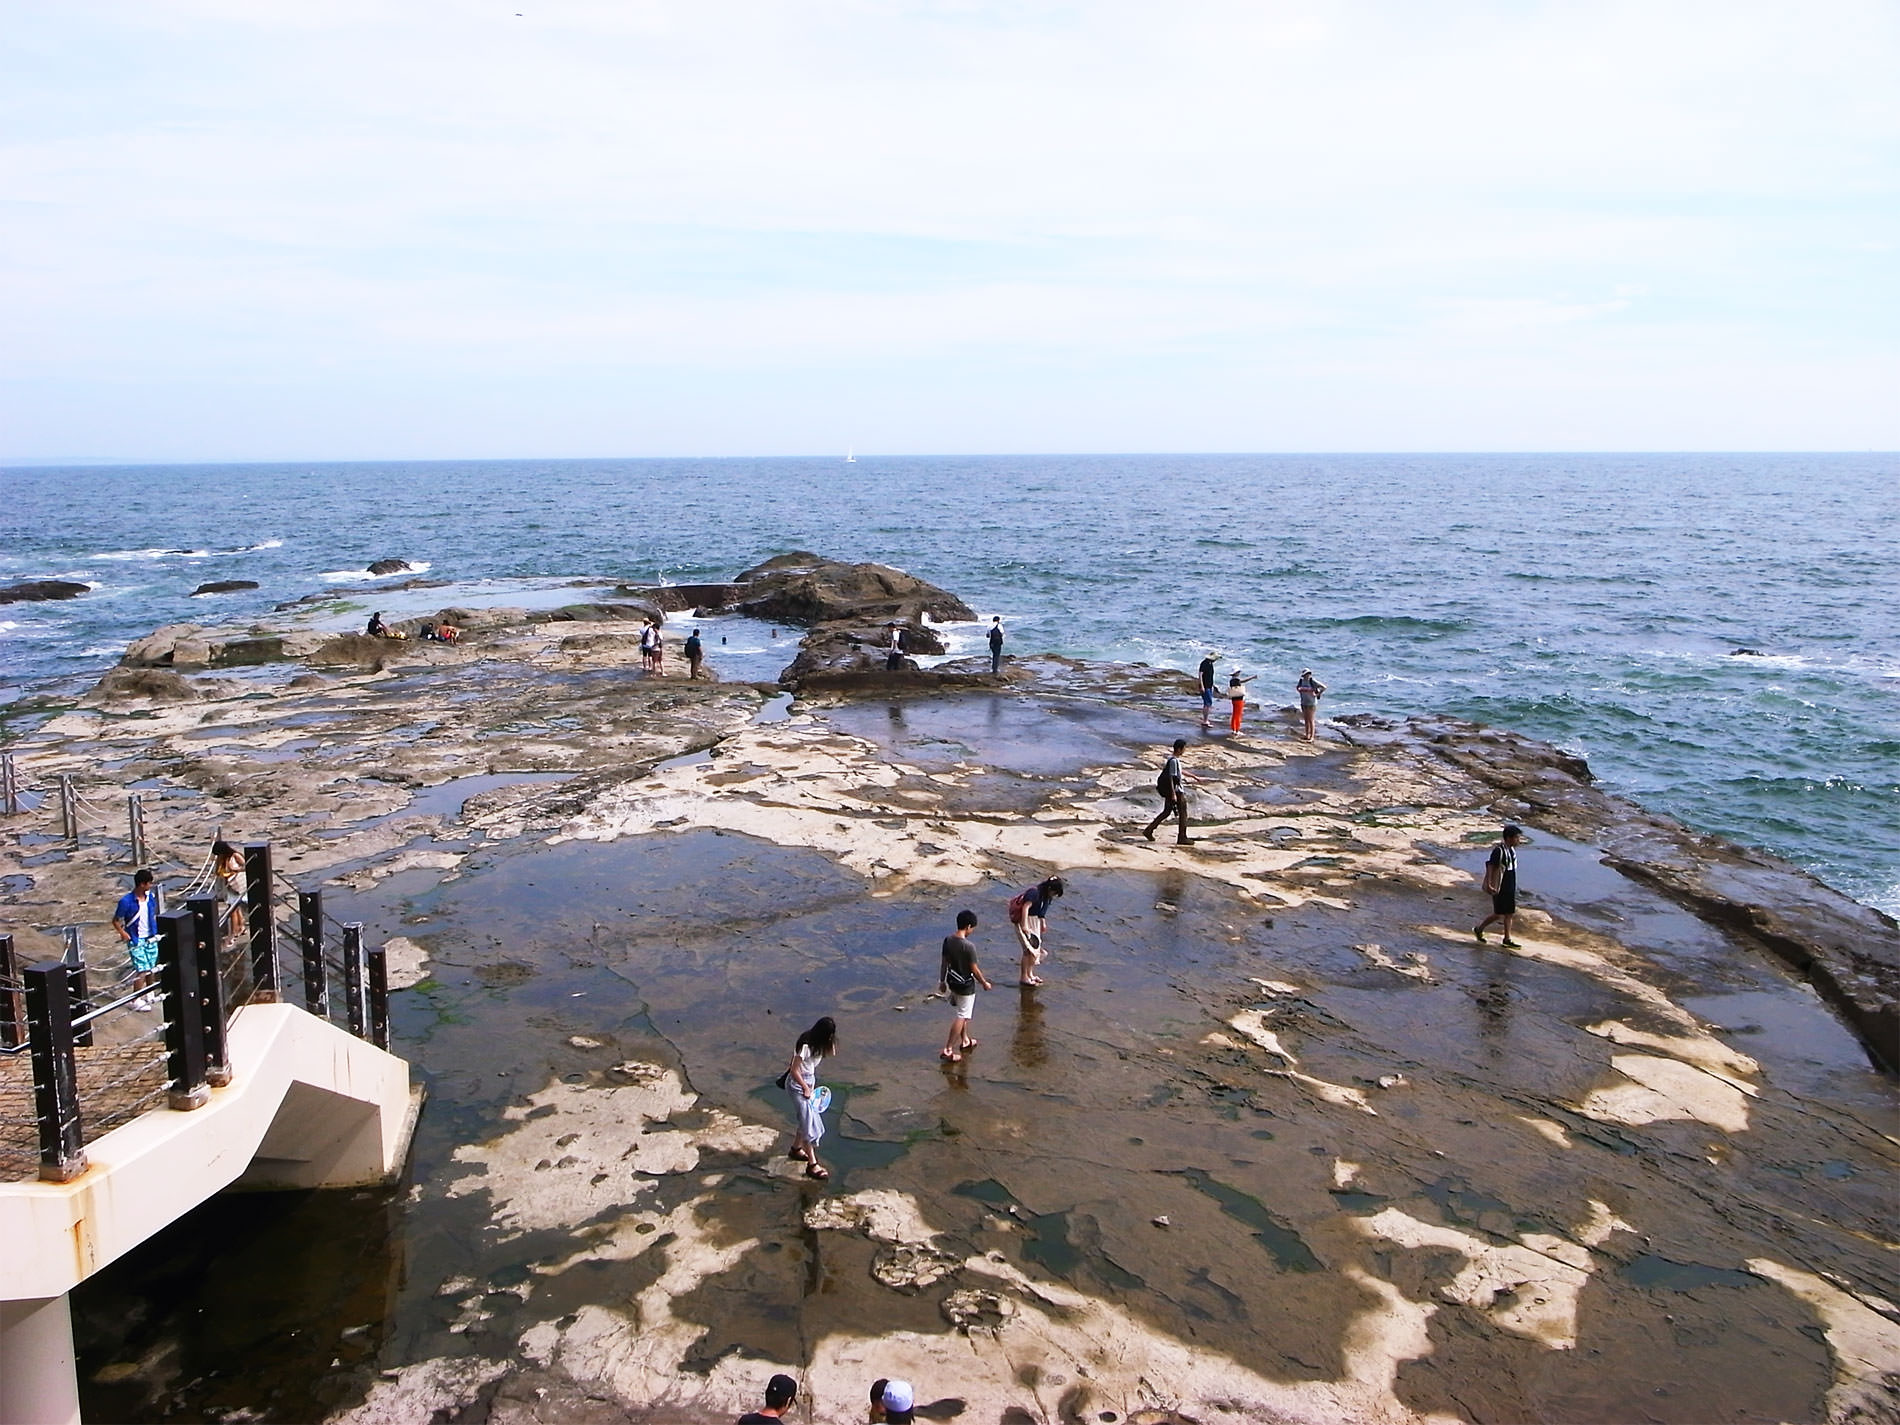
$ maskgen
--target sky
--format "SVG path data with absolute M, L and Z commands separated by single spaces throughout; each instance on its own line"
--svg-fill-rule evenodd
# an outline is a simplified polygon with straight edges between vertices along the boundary
M 1080 3 L 692 0 L 0 1 L 0 458 L 151 461 L 877 453 L 1245 451 L 1896 450 L 1900 429 L 1900 2 L 1692 0 Z

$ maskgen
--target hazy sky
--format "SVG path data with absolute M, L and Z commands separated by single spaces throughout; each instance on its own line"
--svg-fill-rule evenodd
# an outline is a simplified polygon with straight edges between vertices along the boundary
M 1574 3 L 982 3 L 512 0 L 5 2 L 0 22 L 0 458 L 226 459 L 976 451 L 1767 449 L 1900 448 L 1900 2 Z

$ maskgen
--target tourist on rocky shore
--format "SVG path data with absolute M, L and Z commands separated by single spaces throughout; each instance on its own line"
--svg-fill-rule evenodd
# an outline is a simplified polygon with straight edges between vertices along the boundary
M 1246 695 L 1244 689 L 1245 684 L 1254 680 L 1257 675 L 1244 675 L 1237 667 L 1230 676 L 1226 694 L 1231 703 L 1231 716 L 1230 729 L 1234 734 L 1241 731 Z
M 1172 815 L 1176 819 L 1178 828 L 1177 845 L 1193 844 L 1188 832 L 1188 808 L 1185 783 L 1189 780 L 1198 780 L 1184 770 L 1180 759 L 1187 746 L 1186 739 L 1176 739 L 1172 745 L 1172 752 L 1157 778 L 1156 789 L 1164 799 L 1161 811 L 1143 830 L 1144 837 L 1153 842 L 1155 830 Z
M 888 633 L 886 671 L 899 671 L 902 665 L 903 653 L 902 629 L 899 623 L 893 619 L 888 625 Z
M 162 911 L 162 899 L 151 870 L 142 868 L 134 874 L 132 891 L 121 897 L 117 903 L 112 923 L 115 931 L 126 945 L 134 976 L 134 988 L 148 988 L 153 984 L 159 950 L 158 918 Z M 149 993 L 136 1002 L 135 1007 L 142 1010 L 153 1007 Z
M 405 634 L 386 625 L 381 611 L 374 612 L 366 625 L 365 632 L 366 636 L 389 639 L 402 640 L 406 638 Z
M 749 1412 L 738 1419 L 735 1425 L 766 1425 L 781 1420 L 796 1400 L 798 1393 L 797 1383 L 791 1376 L 780 1373 L 772 1376 L 765 1389 L 763 1406 L 760 1410 Z
M 1310 742 L 1316 739 L 1316 714 L 1319 700 L 1326 690 L 1326 686 L 1317 680 L 1311 668 L 1303 669 L 1295 685 L 1303 718 L 1305 739 Z
M 1485 930 L 1494 922 L 1502 922 L 1502 946 L 1517 949 L 1519 944 L 1512 937 L 1512 920 L 1517 908 L 1517 870 L 1516 849 L 1523 839 L 1523 833 L 1517 825 L 1505 825 L 1500 840 L 1487 859 L 1483 879 L 1484 890 L 1492 897 L 1492 912 L 1474 927 L 1474 935 L 1478 942 L 1485 943 Z
M 1033 971 L 1045 955 L 1046 917 L 1049 906 L 1066 891 L 1065 883 L 1060 876 L 1051 876 L 1012 898 L 1008 906 L 1009 919 L 1017 934 L 1022 950 L 1020 966 L 1021 983 L 1026 986 L 1039 986 L 1043 982 Z
M 657 650 L 660 640 L 657 622 L 650 618 L 644 621 L 640 634 L 640 643 L 643 666 L 648 673 L 658 672 L 658 663 Z
M 1198 668 L 1199 688 L 1202 707 L 1202 718 L 1201 727 L 1206 730 L 1211 728 L 1211 718 L 1216 689 L 1216 666 L 1218 655 L 1210 652 L 1201 661 Z
M 978 1042 L 969 1033 L 976 991 L 979 985 L 986 991 L 994 988 L 977 962 L 968 935 L 979 923 L 976 913 L 967 909 L 957 913 L 955 934 L 945 938 L 941 947 L 939 990 L 952 998 L 953 1020 L 940 1057 L 947 1062 L 959 1062 L 963 1051 L 976 1047 Z
M 829 1093 L 821 1091 L 817 1071 L 822 1060 L 836 1053 L 837 1039 L 835 1020 L 829 1016 L 820 1018 L 796 1040 L 793 1053 L 782 1081 L 793 1097 L 798 1127 L 789 1158 L 806 1163 L 806 1176 L 820 1180 L 828 1179 L 829 1173 L 819 1162 L 817 1154 L 818 1145 L 824 1135 L 823 1109 L 829 1103 Z
M 915 1396 L 913 1387 L 906 1381 L 894 1379 L 879 1379 L 871 1386 L 869 1420 L 875 1424 L 882 1421 L 886 1425 L 911 1425 L 915 1418 L 914 1410 Z
M 689 666 L 689 678 L 696 679 L 700 678 L 704 652 L 699 630 L 695 628 L 685 642 L 683 650 Z
M 1000 621 L 1000 616 L 994 616 L 987 637 L 991 658 L 991 674 L 1001 674 L 1002 658 L 1005 636 Z

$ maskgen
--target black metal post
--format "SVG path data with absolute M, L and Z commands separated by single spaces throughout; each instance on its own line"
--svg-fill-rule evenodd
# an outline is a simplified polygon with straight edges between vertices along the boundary
M 0 1047 L 16 1048 L 26 1040 L 26 1015 L 23 989 L 12 934 L 0 935 Z
M 386 1051 L 390 1048 L 388 1013 L 388 984 L 386 946 L 378 945 L 367 951 L 367 987 L 369 1038 L 375 1046 Z
M 302 957 L 305 1005 L 308 1012 L 322 1018 L 329 1017 L 327 971 L 323 955 L 323 927 L 320 889 L 298 892 L 299 926 Z
M 145 833 L 142 802 L 138 792 L 128 793 L 128 835 L 131 865 L 136 868 L 142 866 L 146 860 Z
M 346 923 L 343 929 L 343 957 L 346 1005 L 349 1032 L 360 1038 L 367 1037 L 367 1019 L 365 995 L 365 955 L 362 938 L 363 927 L 360 922 Z
M 277 1002 L 281 996 L 275 949 L 275 927 L 271 900 L 273 868 L 270 843 L 247 843 L 244 848 L 245 882 L 245 905 L 251 958 L 252 998 L 253 1002 Z
M 44 962 L 26 968 L 24 979 L 40 1145 L 40 1180 L 69 1183 L 87 1168 L 79 1116 L 72 1003 L 69 996 L 67 968 L 63 962 Z
M 198 986 L 195 914 L 186 910 L 162 913 L 159 919 L 160 954 L 159 965 L 165 1008 L 169 1107 L 182 1111 L 203 1107 L 209 1100 Z
M 208 896 L 189 899 L 187 908 L 191 916 L 196 962 L 196 992 L 199 1000 L 200 1024 L 203 1039 L 206 1083 L 211 1087 L 225 1087 L 231 1080 L 226 1034 L 228 1019 L 223 975 L 222 927 L 218 901 Z
M 67 973 L 69 1001 L 75 1018 L 84 1015 L 93 1007 L 90 999 L 87 967 L 85 963 L 82 928 L 68 925 L 65 929 L 66 949 L 62 962 Z M 91 1047 L 93 1043 L 92 1023 L 87 1022 L 76 1031 L 75 1043 L 81 1047 Z

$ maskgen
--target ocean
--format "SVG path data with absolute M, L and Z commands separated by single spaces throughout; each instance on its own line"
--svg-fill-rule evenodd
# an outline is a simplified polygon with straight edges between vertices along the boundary
M 501 603 L 545 599 L 559 580 L 713 581 L 788 548 L 897 565 L 959 593 L 984 616 L 1002 614 L 1012 648 L 1190 669 L 1209 648 L 1260 680 L 1252 690 L 1270 703 L 1291 702 L 1294 677 L 1309 665 L 1329 687 L 1325 714 L 1445 712 L 1528 733 L 1584 755 L 1607 786 L 1699 828 L 1780 853 L 1857 899 L 1900 914 L 1900 456 L 1700 455 L 877 457 L 842 459 L 620 460 L 25 468 L 0 469 L 0 583 L 63 577 L 94 586 L 73 602 L 0 604 L 0 736 L 15 724 L 19 698 L 83 689 L 138 635 L 169 621 L 249 623 L 288 599 L 365 584 L 370 560 L 400 557 L 451 589 L 340 602 L 329 613 L 342 626 L 372 607 L 425 610 L 476 590 Z M 256 579 L 257 591 L 192 599 L 190 590 L 211 579 Z M 790 644 L 749 650 L 749 665 L 788 661 Z M 977 651 L 981 628 L 951 629 L 953 650 Z

